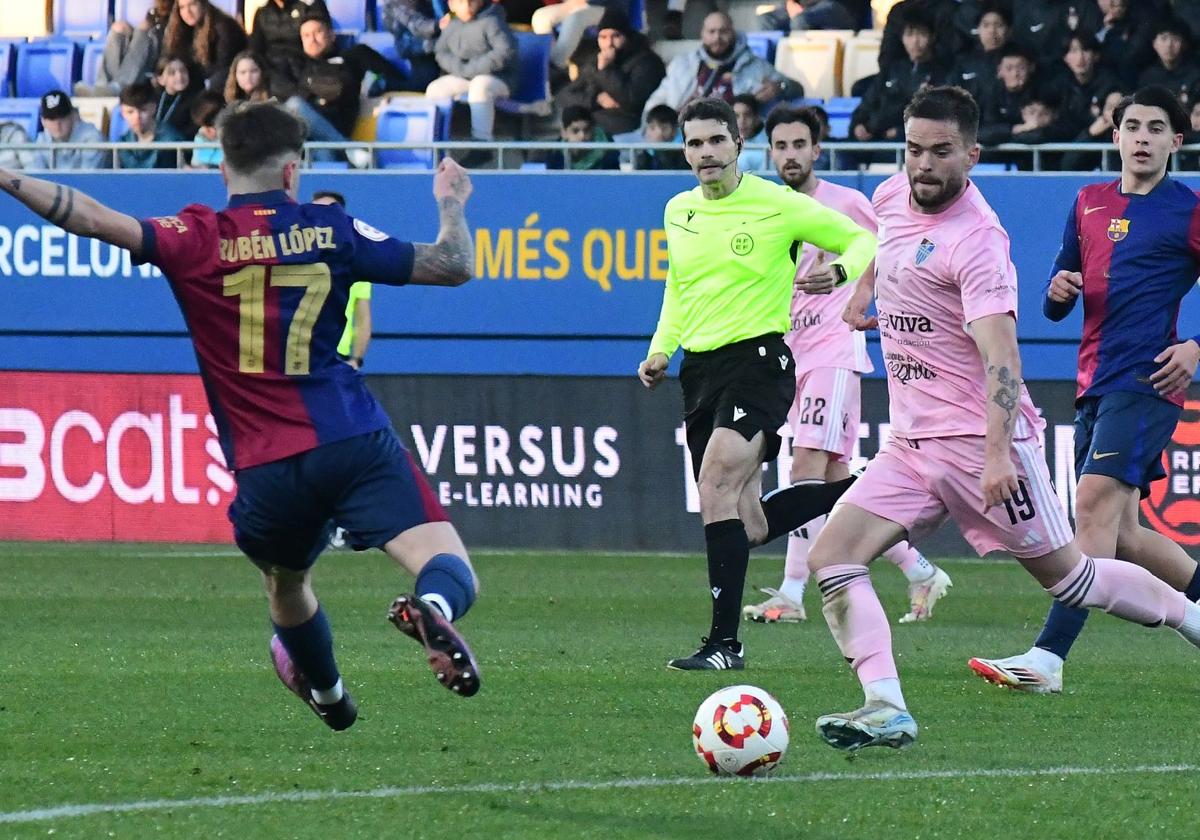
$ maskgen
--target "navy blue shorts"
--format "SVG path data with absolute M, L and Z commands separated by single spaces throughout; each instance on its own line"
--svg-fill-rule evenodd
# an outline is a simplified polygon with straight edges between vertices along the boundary
M 1113 392 L 1096 397 L 1078 399 L 1074 427 L 1076 478 L 1089 474 L 1108 476 L 1137 488 L 1143 498 L 1147 496 L 1151 482 L 1167 477 L 1161 462 L 1163 452 L 1171 439 L 1181 414 L 1181 408 L 1173 403 L 1145 394 L 1130 392 Z
M 347 531 L 348 542 L 357 549 L 380 547 L 404 531 L 426 522 L 449 521 L 426 479 L 391 427 L 329 444 L 281 460 L 237 471 L 238 493 L 228 512 L 239 548 L 259 567 L 280 566 L 298 571 L 309 568 L 327 544 L 334 521 Z

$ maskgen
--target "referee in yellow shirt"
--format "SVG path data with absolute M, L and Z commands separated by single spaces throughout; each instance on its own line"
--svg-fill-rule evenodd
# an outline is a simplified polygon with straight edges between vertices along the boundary
M 783 336 L 789 326 L 798 243 L 807 242 L 840 256 L 794 284 L 805 293 L 823 294 L 859 276 L 875 258 L 875 235 L 802 193 L 738 170 L 737 159 L 743 146 L 733 109 L 721 99 L 698 99 L 685 106 L 679 116 L 685 156 L 700 185 L 669 200 L 664 213 L 670 264 L 659 323 L 638 375 L 645 386 L 654 389 L 665 377 L 670 356 L 682 345 L 685 354 L 680 373 L 688 444 L 698 485 L 705 536 L 712 607 L 712 628 L 694 655 L 670 660 L 668 667 L 679 670 L 744 669 L 744 649 L 738 639 L 738 623 L 750 546 L 763 544 L 827 512 L 852 480 L 779 489 L 760 500 L 762 464 L 777 457 L 781 441 L 776 431 L 785 423 L 795 392 L 794 360 Z
M 370 303 L 371 295 L 371 284 L 367 282 L 354 282 L 349 289 L 349 297 L 345 313 L 346 319 L 346 326 L 337 348 L 337 353 L 356 369 L 361 369 L 365 361 L 366 352 L 371 339 L 372 327 Z M 311 203 L 329 205 L 338 203 L 344 210 L 346 206 L 345 198 L 338 191 L 316 191 L 312 196 Z

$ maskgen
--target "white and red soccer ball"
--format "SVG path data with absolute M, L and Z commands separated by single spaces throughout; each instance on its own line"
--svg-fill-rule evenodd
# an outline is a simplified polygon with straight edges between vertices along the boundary
M 787 717 L 777 700 L 762 688 L 746 685 L 737 685 L 721 689 L 710 696 L 700 706 L 693 722 L 693 742 L 697 755 L 715 775 L 760 776 L 769 774 L 780 762 L 788 748 L 789 734 Z

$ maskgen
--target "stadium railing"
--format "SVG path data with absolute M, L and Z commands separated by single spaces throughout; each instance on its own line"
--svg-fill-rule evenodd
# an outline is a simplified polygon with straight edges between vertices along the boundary
M 407 142 L 351 141 L 335 143 L 306 142 L 304 160 L 306 167 L 320 169 L 378 169 L 375 152 L 383 150 L 433 150 L 435 160 L 450 152 L 485 150 L 495 153 L 496 165 L 482 169 L 520 170 L 529 153 L 619 149 L 622 153 L 646 150 L 668 151 L 681 149 L 678 143 L 568 143 L 560 141 L 495 141 L 487 143 L 457 141 Z M 117 172 L 126 171 L 145 172 L 145 168 L 121 170 L 117 164 L 119 151 L 175 150 L 179 169 L 190 162 L 192 150 L 219 148 L 214 144 L 199 144 L 192 141 L 146 143 L 111 142 L 85 143 L 39 143 L 5 144 L 4 150 L 22 155 L 35 152 L 55 154 L 75 150 L 103 150 L 111 155 L 112 167 L 100 171 Z M 830 166 L 822 171 L 894 171 L 903 164 L 905 145 L 898 143 L 826 142 L 822 148 L 830 154 Z M 1003 155 L 1010 160 L 1018 159 L 1029 166 L 1022 171 L 1062 173 L 1069 170 L 1046 167 L 1046 156 L 1072 152 L 1080 152 L 1103 156 L 1105 170 L 1117 164 L 1117 150 L 1108 144 L 1054 143 L 1041 145 L 1007 144 L 987 147 L 986 152 Z M 312 159 L 316 150 L 350 152 L 352 158 L 372 165 L 354 167 L 347 163 L 330 163 Z M 1185 145 L 1172 159 L 1170 171 L 1183 172 L 1181 154 L 1200 154 L 1200 144 Z M 632 171 L 635 155 L 629 154 L 622 162 L 621 171 Z M 746 150 L 766 150 L 765 145 L 749 145 Z M 869 164 L 859 162 L 866 153 L 875 161 Z M 995 165 L 985 165 L 981 171 L 994 171 Z M 429 171 L 420 167 L 405 167 L 410 171 Z M 591 175 L 599 170 L 583 170 Z M 171 169 L 155 170 L 168 173 Z M 1070 170 L 1086 172 L 1096 170 Z

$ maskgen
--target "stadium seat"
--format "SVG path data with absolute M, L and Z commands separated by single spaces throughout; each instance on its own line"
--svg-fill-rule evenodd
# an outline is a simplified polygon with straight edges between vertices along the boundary
M 128 130 L 128 125 L 122 116 L 119 104 L 113 107 L 109 114 L 109 126 L 107 135 L 109 142 L 118 142 L 123 134 Z
M 22 39 L 41 37 L 48 34 L 47 25 L 49 19 L 48 4 L 42 0 L 31 2 L 20 0 L 3 0 L 0 4 L 0 38 L 11 38 Z
M 252 32 L 254 18 L 258 10 L 272 0 L 243 0 L 244 29 L 248 33 Z
M 874 33 L 854 38 L 846 44 L 842 62 L 842 91 L 848 94 L 855 82 L 877 73 L 879 69 L 878 58 L 881 45 L 881 39 Z
M 0 100 L 0 122 L 15 122 L 24 128 L 30 140 L 35 139 L 38 132 L 39 120 L 40 98 L 7 98 Z
M 146 18 L 147 13 L 153 4 L 153 0 L 115 0 L 114 20 L 125 21 L 135 27 Z
M 106 137 L 110 121 L 110 113 L 117 110 L 119 106 L 117 97 L 74 97 L 73 103 L 77 109 L 82 120 L 92 124 L 101 132 L 102 136 Z
M 841 91 L 840 64 L 843 43 L 838 39 L 828 38 L 811 39 L 805 36 L 792 35 L 781 40 L 778 45 L 775 60 L 775 68 L 786 76 L 802 83 L 806 96 L 818 96 L 827 98 L 839 95 Z
M 17 50 L 16 81 L 15 93 L 19 97 L 38 97 L 50 90 L 59 89 L 70 92 L 74 82 L 78 78 L 79 52 L 77 45 L 73 41 L 55 40 L 34 42 L 19 45 Z
M 773 64 L 778 43 L 782 37 L 782 33 L 775 30 L 767 30 L 765 31 L 753 31 L 745 33 L 747 43 L 753 53 L 761 59 Z
M 400 70 L 407 75 L 411 70 L 411 65 L 409 61 L 400 57 L 396 49 L 394 36 L 388 32 L 359 32 L 356 37 L 357 43 L 366 45 L 372 48 Z
M 333 22 L 333 27 L 336 32 L 361 32 L 367 29 L 367 0 L 326 0 L 326 4 Z
M 701 40 L 667 40 L 663 39 L 651 46 L 665 64 L 669 64 L 676 56 L 693 51 L 701 46 Z
M 816 106 L 825 107 L 826 101 L 824 98 L 818 97 L 802 97 L 790 101 L 789 104 L 795 107 L 803 107 Z
M 874 29 L 881 32 L 886 24 L 886 21 L 891 10 L 901 0 L 871 0 L 871 6 Z
M 830 121 L 830 135 L 834 138 L 844 138 L 849 136 L 851 116 L 861 102 L 860 97 L 835 97 L 829 99 L 825 106 Z
M 438 118 L 435 104 L 422 98 L 414 97 L 400 97 L 389 100 L 381 107 L 376 118 L 376 140 L 381 143 L 392 142 L 431 142 L 435 141 Z M 379 167 L 385 169 L 432 169 L 434 161 L 433 149 L 385 149 L 375 152 Z
M 82 44 L 82 60 L 80 70 L 80 80 L 91 87 L 95 84 L 97 72 L 102 59 L 105 45 L 105 41 L 90 41 Z
M 643 33 L 647 31 L 648 26 L 645 11 L 645 0 L 630 0 L 628 12 L 628 18 L 631 24 L 634 29 Z
M 55 34 L 75 38 L 102 38 L 106 33 L 110 24 L 109 15 L 111 3 L 107 0 L 53 0 L 53 30 Z
M 209 3 L 224 12 L 236 18 L 240 12 L 241 0 L 208 0 Z M 142 17 L 145 17 L 144 11 Z
M 6 42 L 0 42 L 0 99 L 12 96 L 12 84 L 14 73 L 16 49 L 14 44 Z
M 531 113 L 548 108 L 550 99 L 549 59 L 553 36 L 521 32 L 515 32 L 518 50 L 519 75 L 517 85 L 508 98 L 496 101 L 497 110 L 509 113 Z

